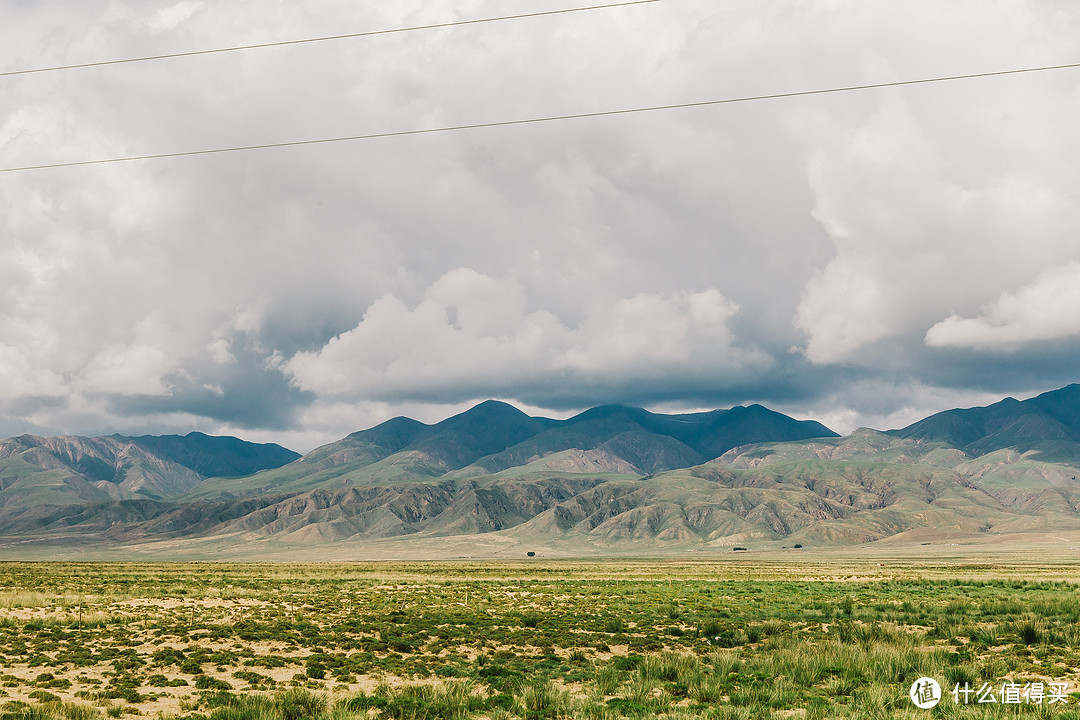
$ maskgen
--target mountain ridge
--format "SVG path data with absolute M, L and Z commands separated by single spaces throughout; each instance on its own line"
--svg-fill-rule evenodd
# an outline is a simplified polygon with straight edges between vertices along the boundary
M 439 478 L 445 475 L 475 477 L 496 474 L 566 450 L 592 451 L 626 433 L 639 432 L 637 443 L 608 445 L 607 450 L 641 475 L 707 461 L 738 444 L 764 439 L 796 439 L 837 434 L 815 421 L 799 421 L 757 405 L 681 415 L 665 415 L 620 405 L 598 406 L 563 420 L 529 416 L 505 402 L 489 400 L 431 426 L 397 418 L 315 449 L 292 464 L 237 482 L 218 479 L 200 484 L 192 496 L 203 499 L 257 493 Z M 649 468 L 638 467 L 633 460 L 618 456 L 621 451 Z
M 432 425 L 398 417 L 322 446 L 286 464 L 247 475 L 206 477 L 168 496 L 115 498 L 96 493 L 111 471 L 150 488 L 154 469 L 210 468 L 206 439 L 195 435 L 181 451 L 151 456 L 150 449 L 171 447 L 175 439 L 122 443 L 116 437 L 94 439 L 60 452 L 63 441 L 23 437 L 17 453 L 0 441 L 0 486 L 38 460 L 43 478 L 80 469 L 83 495 L 69 504 L 0 505 L 0 549 L 22 542 L 79 543 L 130 551 L 139 548 L 257 548 L 271 555 L 318 547 L 363 555 L 371 548 L 459 547 L 465 538 L 489 548 L 557 547 L 568 553 L 719 551 L 741 546 L 844 546 L 941 538 L 985 538 L 1052 527 L 1055 533 L 1080 533 L 1080 386 L 1073 385 L 1020 402 L 1010 398 L 986 407 L 947 410 L 897 430 L 860 429 L 843 438 L 816 421 L 799 421 L 758 405 L 672 416 L 619 405 L 599 406 L 562 420 L 533 417 L 506 403 L 490 400 Z M 250 448 L 229 456 L 237 462 Z M 13 456 L 23 465 L 4 465 Z M 216 442 L 228 454 L 229 442 Z
M 26 434 L 0 441 L 0 504 L 58 504 L 130 499 L 165 499 L 191 490 L 208 477 L 203 472 L 245 474 L 281 465 L 299 458 L 299 454 L 272 443 L 256 444 L 229 437 L 216 437 L 195 432 L 184 435 L 127 437 L 120 435 L 98 437 L 64 436 L 43 437 Z
M 1072 384 L 1063 388 L 1046 392 L 1024 401 L 1008 397 L 989 406 L 941 411 L 902 429 L 886 431 L 899 437 L 947 442 L 963 450 L 984 453 L 1009 447 L 1021 446 L 1030 442 L 1050 439 L 1074 441 L 1080 446 L 1080 384 Z

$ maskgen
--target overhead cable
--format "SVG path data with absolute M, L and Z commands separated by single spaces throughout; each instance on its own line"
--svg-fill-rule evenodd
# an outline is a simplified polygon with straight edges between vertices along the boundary
M 630 0 L 622 2 L 502 16 L 371 31 L 289 40 L 147 56 L 27 69 L 0 72 L 0 77 L 23 75 L 159 60 L 251 50 L 356 38 L 424 30 L 428 30 L 573 13 L 661 2 L 663 0 Z
M 93 165 L 269 149 L 428 134 L 582 119 L 691 108 L 840 93 L 865 90 L 1003 76 L 1054 70 L 1080 68 L 1080 63 L 1048 66 L 867 84 L 701 101 L 519 119 L 486 122 L 418 129 L 372 133 L 337 137 L 279 142 L 228 147 L 67 162 L 48 163 L 16 167 L 0 168 L 0 173 Z

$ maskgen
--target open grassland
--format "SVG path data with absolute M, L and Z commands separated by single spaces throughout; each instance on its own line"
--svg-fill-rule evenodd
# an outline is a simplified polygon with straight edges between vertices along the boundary
M 1080 572 L 1074 564 L 828 560 L 777 563 L 747 557 L 725 562 L 600 561 L 513 563 L 215 564 L 0 563 L 0 720 L 89 720 L 136 715 L 234 720 L 508 718 L 809 718 L 1080 717 Z M 945 699 L 933 710 L 918 710 L 907 697 L 914 679 L 933 677 L 945 688 Z M 1046 690 L 1042 702 L 1001 703 L 1003 682 Z M 993 686 L 999 702 L 977 704 L 975 690 Z M 973 689 L 967 703 L 957 703 L 947 692 L 957 685 Z

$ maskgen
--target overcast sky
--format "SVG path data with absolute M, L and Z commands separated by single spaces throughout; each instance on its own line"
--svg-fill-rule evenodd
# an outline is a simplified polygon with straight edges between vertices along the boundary
M 560 416 L 604 402 L 675 411 L 757 402 L 837 429 L 900 427 L 937 410 L 1026 396 L 1080 380 L 1080 68 L 897 88 L 343 143 L 0 174 L 0 434 L 211 432 L 280 443 L 301 451 L 403 413 L 430 422 L 494 396 L 533 412 Z M 1049 0 L 761 0 L 751 3 L 665 0 L 644 5 L 294 46 L 0 78 L 0 168 L 500 121 L 1080 62 L 1080 6 Z M 403 27 L 588 5 L 567 0 L 324 0 L 318 4 L 231 0 L 0 0 L 0 71 Z

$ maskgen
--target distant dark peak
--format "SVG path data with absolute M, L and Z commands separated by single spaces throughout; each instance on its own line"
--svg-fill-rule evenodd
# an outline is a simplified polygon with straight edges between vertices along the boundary
M 1039 440 L 1080 439 L 1080 386 L 1074 384 L 1024 401 L 1009 397 L 986 407 L 948 410 L 938 413 L 892 433 L 904 437 L 948 442 L 965 451 L 980 453 L 1011 447 L 1029 446 Z
M 489 399 L 481 402 L 471 408 L 471 410 L 474 410 L 482 408 L 508 408 L 520 412 L 516 407 L 508 403 L 494 399 Z
M 808 433 L 807 438 L 836 438 L 841 437 L 841 435 L 819 422 L 812 420 L 796 420 L 799 426 L 807 430 Z
M 473 462 L 484 456 L 500 452 L 541 432 L 550 426 L 545 420 L 531 417 L 511 405 L 498 401 L 486 401 L 466 411 L 427 428 L 409 448 L 425 454 L 432 460 L 448 468 L 457 469 Z
M 599 406 L 589 409 L 563 422 L 570 423 L 574 423 L 581 421 L 603 419 L 614 417 L 624 417 L 636 420 L 643 417 L 650 417 L 652 414 L 641 408 L 615 404 Z
M 488 400 L 478 404 L 467 410 L 437 423 L 429 425 L 405 416 L 398 416 L 371 428 L 352 433 L 344 439 L 349 440 L 363 440 L 373 442 L 396 451 L 420 440 L 450 428 L 479 424 L 486 425 L 508 422 L 519 422 L 532 420 L 529 416 L 508 403 L 495 400 Z
M 1067 426 L 1072 430 L 1080 434 L 1080 385 L 1073 384 L 1060 389 L 1042 394 L 1025 402 L 1029 406 L 1042 412 Z
M 370 442 L 380 446 L 391 452 L 396 452 L 413 443 L 426 432 L 430 431 L 431 427 L 421 422 L 407 417 L 399 416 L 386 421 L 370 429 L 356 432 L 349 435 L 345 440 Z
M 1047 405 L 1059 403 L 1080 404 L 1080 384 L 1071 384 L 1059 389 L 1043 393 L 1025 402 L 1036 405 Z
M 731 408 L 732 412 L 742 412 L 747 414 L 760 415 L 766 415 L 771 416 L 780 414 L 773 411 L 760 404 L 755 403 L 745 406 L 738 406 Z
M 425 424 L 419 421 L 403 416 L 398 416 L 386 421 L 379 426 L 382 426 L 391 428 L 408 427 L 416 427 L 425 426 Z
M 457 419 L 471 418 L 501 418 L 505 417 L 522 418 L 526 418 L 529 416 L 517 408 L 505 402 L 494 400 L 487 400 L 476 405 L 469 409 L 438 424 L 441 425 Z
M 379 431 L 395 433 L 430 427 L 421 422 L 404 416 L 397 416 L 369 429 L 357 431 L 350 434 L 344 439 L 352 439 L 367 435 Z
M 113 436 L 119 440 L 130 442 L 155 455 L 188 468 L 205 477 L 247 475 L 266 469 L 279 467 L 299 458 L 299 454 L 273 443 L 250 443 L 231 436 L 211 436 L 196 431 L 184 436 L 175 435 L 126 437 Z
M 513 406 L 500 401 L 488 400 L 458 414 L 429 427 L 435 433 L 450 429 L 489 428 L 496 426 L 505 427 L 535 427 L 537 432 L 544 427 L 542 423 Z
M 751 404 L 745 406 L 741 405 L 733 407 L 726 411 L 720 410 L 714 412 L 714 417 L 723 418 L 728 421 L 740 420 L 744 418 L 760 418 L 774 416 L 780 416 L 780 414 L 772 411 L 759 404 Z
M 598 406 L 586 411 L 588 413 L 609 414 L 627 412 L 643 412 L 643 409 L 638 407 L 619 404 L 609 404 Z
M 665 415 L 665 417 L 682 421 L 693 421 L 698 422 L 724 415 L 730 413 L 732 410 L 714 409 L 716 410 L 679 414 Z

